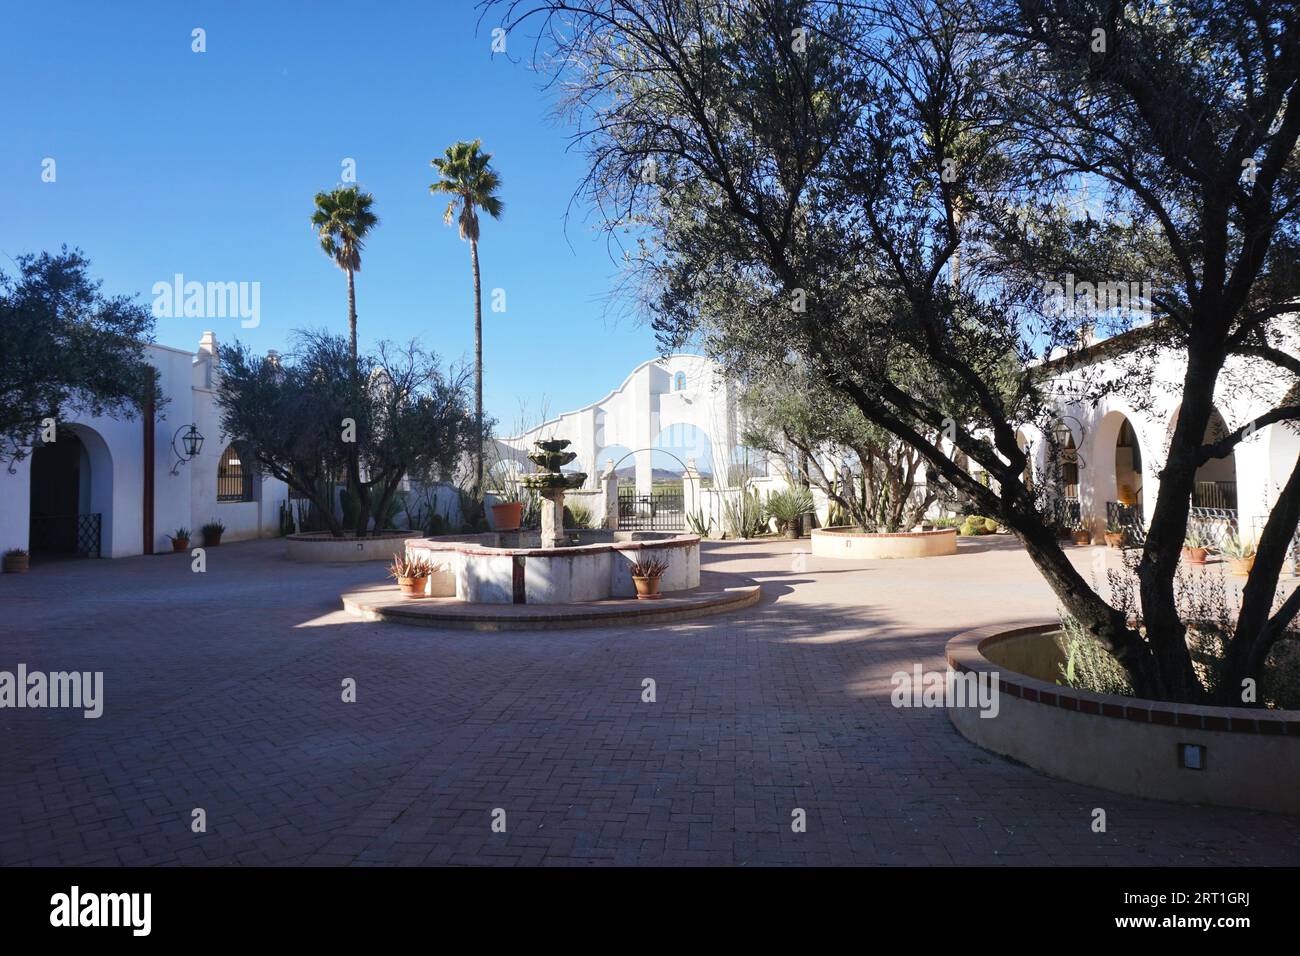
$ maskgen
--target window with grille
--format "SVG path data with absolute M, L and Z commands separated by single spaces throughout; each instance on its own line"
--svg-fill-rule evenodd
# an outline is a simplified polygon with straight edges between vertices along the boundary
M 251 467 L 242 461 L 240 449 L 233 443 L 223 452 L 218 466 L 217 489 L 217 500 L 228 502 L 245 502 L 253 500 L 253 477 Z

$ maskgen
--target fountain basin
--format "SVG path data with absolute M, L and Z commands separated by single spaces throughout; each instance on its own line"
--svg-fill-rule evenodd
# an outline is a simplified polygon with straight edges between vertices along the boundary
M 654 556 L 668 563 L 659 587 L 663 593 L 699 587 L 699 536 L 659 532 L 633 531 L 583 530 L 566 532 L 567 546 L 542 549 L 538 532 L 499 533 L 407 539 L 407 556 L 425 558 L 443 570 L 430 577 L 429 595 L 454 595 L 464 602 L 488 604 L 574 604 L 636 595 L 629 568 L 633 562 Z

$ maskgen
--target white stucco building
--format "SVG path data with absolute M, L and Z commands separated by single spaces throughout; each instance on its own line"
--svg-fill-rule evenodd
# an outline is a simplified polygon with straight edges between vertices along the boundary
M 171 551 L 169 536 L 182 527 L 192 530 L 192 545 L 200 544 L 199 528 L 216 519 L 227 527 L 222 540 L 240 540 L 279 533 L 280 504 L 288 499 L 288 488 L 277 479 L 253 479 L 231 438 L 222 434 L 214 388 L 217 371 L 217 342 L 212 332 L 206 332 L 195 352 L 151 344 L 144 349 L 147 361 L 157 370 L 164 402 L 155 413 L 126 420 L 111 417 L 70 415 L 58 421 L 55 442 L 33 448 L 23 460 L 0 465 L 0 550 L 23 547 L 37 557 L 80 554 L 116 557 Z M 181 464 L 172 446 L 185 451 L 180 437 L 192 426 L 204 439 L 198 456 Z
M 612 461 L 620 469 L 634 459 L 637 493 L 650 494 L 655 453 L 668 454 L 674 443 L 664 440 L 676 428 L 695 429 L 707 437 L 709 462 L 699 462 L 700 469 L 712 474 L 714 486 L 726 486 L 739 436 L 735 386 L 722 377 L 719 365 L 700 355 L 676 354 L 640 363 L 617 388 L 595 402 L 560 415 L 518 435 L 498 440 L 502 460 L 515 460 L 530 468 L 524 457 L 536 439 L 567 438 L 577 456 L 570 469 L 587 473 L 590 488 Z
M 1046 367 L 1064 394 L 1052 429 L 1063 441 L 1061 483 L 1072 514 L 1099 540 L 1108 520 L 1119 516 L 1142 527 L 1153 512 L 1159 488 L 1159 479 L 1177 418 L 1186 362 L 1178 352 L 1165 350 L 1156 357 L 1152 387 L 1128 399 L 1112 393 L 1095 403 L 1077 398 L 1099 383 L 1115 383 L 1132 374 L 1131 354 L 1143 345 L 1141 328 L 1055 359 Z M 1208 461 L 1197 470 L 1192 521 L 1221 543 L 1224 534 L 1235 533 L 1245 540 L 1255 540 L 1300 456 L 1300 434 L 1295 423 L 1277 423 L 1259 429 L 1223 458 Z M 1208 442 L 1225 436 L 1282 403 L 1295 385 L 1288 374 L 1271 363 L 1231 356 L 1219 378 L 1215 393 L 1215 412 L 1205 436 Z M 1026 424 L 1017 433 L 1022 447 L 1032 448 L 1033 474 L 1054 481 L 1058 471 L 1048 460 L 1050 444 L 1038 428 Z

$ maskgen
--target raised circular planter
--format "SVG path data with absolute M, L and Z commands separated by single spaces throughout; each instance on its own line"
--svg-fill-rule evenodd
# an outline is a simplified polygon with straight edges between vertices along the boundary
M 957 529 L 949 528 L 918 532 L 886 533 L 869 533 L 849 527 L 830 527 L 812 530 L 812 552 L 813 556 L 862 560 L 930 557 L 956 554 L 957 549 Z
M 519 547 L 503 546 L 514 540 L 499 534 L 411 539 L 405 545 L 409 557 L 422 557 L 446 570 L 430 577 L 431 596 L 451 593 L 464 602 L 487 604 L 577 604 L 611 598 L 635 597 L 636 592 L 629 568 L 647 551 L 669 563 L 658 584 L 662 593 L 699 587 L 699 536 L 647 532 L 622 532 L 588 530 L 574 532 L 580 543 L 560 548 L 528 547 L 529 535 L 517 535 Z
M 358 538 L 351 536 L 336 538 L 325 532 L 312 532 L 285 536 L 286 557 L 296 561 L 321 563 L 390 560 L 395 553 L 401 553 L 406 540 L 420 536 L 420 532 L 405 531 L 401 532 L 390 532 Z
M 971 674 L 997 687 L 995 716 L 983 716 L 977 707 L 949 705 L 948 714 L 955 728 L 971 742 L 1062 779 L 1143 797 L 1300 814 L 1300 712 L 1177 704 L 1092 693 L 1045 681 L 1061 656 L 1048 635 L 1059 630 L 1059 623 L 980 628 L 962 633 L 947 643 L 946 656 L 955 680 Z

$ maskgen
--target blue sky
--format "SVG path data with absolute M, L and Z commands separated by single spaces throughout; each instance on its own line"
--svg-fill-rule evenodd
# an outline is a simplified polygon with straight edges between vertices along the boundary
M 137 294 L 151 304 L 153 284 L 182 273 L 188 281 L 260 282 L 260 326 L 241 330 L 238 318 L 159 318 L 155 335 L 160 344 L 192 349 L 208 326 L 224 341 L 238 337 L 260 351 L 285 347 L 294 328 L 323 326 L 346 333 L 346 278 L 320 251 L 309 224 L 314 192 L 339 184 L 344 158 L 355 158 L 359 183 L 374 194 L 381 224 L 366 248 L 357 289 L 361 345 L 414 336 L 452 361 L 473 356 L 472 299 L 468 246 L 441 220 L 444 204 L 427 192 L 435 174 L 428 162 L 454 140 L 481 137 L 504 181 L 505 218 L 482 224 L 486 409 L 509 433 L 523 399 L 535 413 L 546 398 L 552 414 L 597 400 L 656 350 L 652 332 L 606 303 L 618 271 L 609 246 L 578 207 L 565 226 L 565 209 L 584 169 L 581 154 L 566 151 L 570 130 L 551 117 L 552 96 L 528 66 L 531 43 L 509 37 L 511 59 L 491 55 L 491 21 L 478 30 L 473 0 L 363 4 L 330 2 L 111 2 L 9 4 L 0 38 L 0 74 L 8 99 L 0 139 L 0 269 L 19 253 L 75 245 L 85 250 L 108 292 Z M 488 309 L 493 288 L 506 290 L 506 313 Z M 193 28 L 205 29 L 207 52 L 191 52 Z M 42 161 L 53 157 L 57 180 L 42 183 Z

